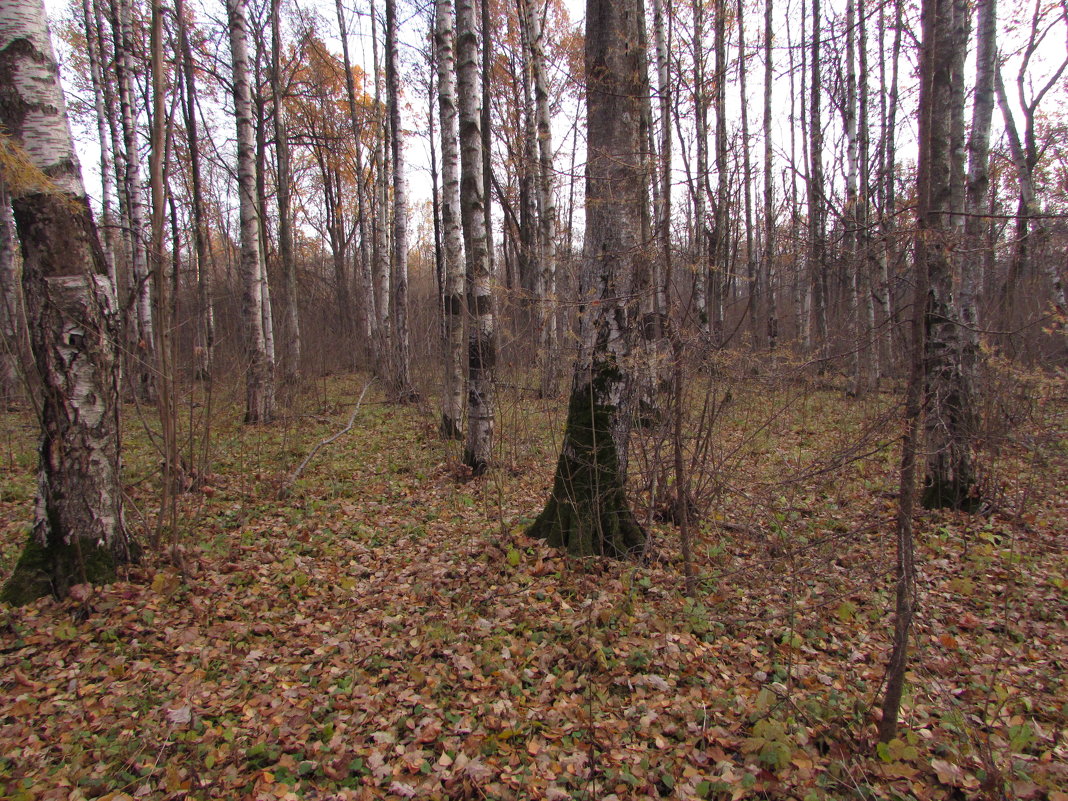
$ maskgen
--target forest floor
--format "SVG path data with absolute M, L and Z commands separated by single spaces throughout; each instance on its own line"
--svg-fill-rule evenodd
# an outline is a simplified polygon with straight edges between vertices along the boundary
M 0 607 L 0 796 L 12 799 L 648 799 L 1068 799 L 1068 425 L 1064 379 L 1016 377 L 997 412 L 1016 418 L 986 449 L 985 489 L 992 500 L 983 514 L 925 513 L 918 517 L 919 606 L 899 740 L 876 747 L 875 728 L 892 624 L 898 412 L 889 393 L 857 401 L 809 384 L 762 386 L 757 378 L 727 395 L 695 386 L 688 452 L 695 455 L 694 489 L 704 516 L 695 533 L 696 594 L 684 595 L 676 527 L 650 521 L 651 548 L 643 561 L 571 560 L 523 536 L 549 489 L 564 410 L 502 389 L 496 466 L 488 477 L 469 481 L 458 464 L 459 444 L 439 440 L 432 408 L 389 406 L 372 386 L 349 431 L 319 451 L 283 500 L 278 488 L 318 442 L 345 427 L 365 381 L 355 377 L 314 381 L 280 422 L 264 428 L 242 427 L 236 396 L 214 400 L 210 471 L 202 487 L 179 497 L 176 559 L 157 549 L 115 583 L 17 609 Z M 9 574 L 32 517 L 35 430 L 29 414 L 0 417 L 0 578 Z M 158 464 L 135 409 L 128 410 L 126 439 L 129 527 L 144 534 L 158 513 Z M 650 434 L 637 440 L 631 461 L 636 505 L 644 519 L 664 476 L 668 441 Z

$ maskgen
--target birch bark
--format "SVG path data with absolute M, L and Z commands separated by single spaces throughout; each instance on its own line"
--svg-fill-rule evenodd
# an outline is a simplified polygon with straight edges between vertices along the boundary
M 20 294 L 18 290 L 18 265 L 16 259 L 17 238 L 9 191 L 0 175 L 0 409 L 11 410 L 17 406 L 21 393 L 19 354 L 19 339 L 22 328 L 20 317 Z
M 494 427 L 493 378 L 496 357 L 494 335 L 494 304 L 488 235 L 485 213 L 483 141 L 478 69 L 478 44 L 473 0 L 456 0 L 457 42 L 457 79 L 461 167 L 460 192 L 466 262 L 468 330 L 468 382 L 467 408 L 468 428 L 463 462 L 477 475 L 485 474 L 490 462 Z
M 131 558 L 131 545 L 123 526 L 119 446 L 119 413 L 114 324 L 115 296 L 86 197 L 67 121 L 65 105 L 42 2 L 35 0 L 0 0 L 0 124 L 6 132 L 0 144 L 24 163 L 19 175 L 6 174 L 23 258 L 23 285 L 32 352 L 40 378 L 40 459 L 33 531 L 13 573 L 0 596 L 6 602 L 23 603 L 50 592 L 61 599 L 74 583 L 111 581 L 116 563 Z
M 521 5 L 524 12 L 529 40 L 531 68 L 534 90 L 538 152 L 538 170 L 537 185 L 539 220 L 537 256 L 542 292 L 538 299 L 540 338 L 538 354 L 542 361 L 539 372 L 541 381 L 540 391 L 543 398 L 556 396 L 559 377 L 557 346 L 558 342 L 556 303 L 557 257 L 556 249 L 557 215 L 554 188 L 553 152 L 551 134 L 551 116 L 545 62 L 542 10 L 535 7 L 535 0 L 522 0 Z
M 152 374 L 155 361 L 155 347 L 147 248 L 145 240 L 144 206 L 142 196 L 141 162 L 137 136 L 137 119 L 134 96 L 134 59 L 132 51 L 133 33 L 130 4 L 131 0 L 113 0 L 113 28 L 115 32 L 115 63 L 117 76 L 121 126 L 124 146 L 124 160 L 123 191 L 126 198 L 127 219 L 130 247 L 129 251 L 134 313 L 133 324 L 133 347 L 135 391 L 141 399 L 151 401 L 156 397 Z
M 408 317 L 408 205 L 404 134 L 401 115 L 398 37 L 395 0 L 385 0 L 386 24 L 386 77 L 393 165 L 393 239 L 392 262 L 394 342 L 396 350 L 392 375 L 392 387 L 395 398 L 402 403 L 409 403 L 417 397 L 411 381 L 410 362 L 410 337 Z
M 271 373 L 264 326 L 263 266 L 261 257 L 257 200 L 255 154 L 251 93 L 249 82 L 247 45 L 247 14 L 244 0 L 227 0 L 228 24 L 233 70 L 233 83 L 237 136 L 241 256 L 242 307 L 241 311 L 247 367 L 246 382 L 246 407 L 245 422 L 251 424 L 267 424 L 273 419 L 274 381 Z
M 438 94 L 442 163 L 442 187 L 441 210 L 443 234 L 443 298 L 445 326 L 444 336 L 446 352 L 442 409 L 440 428 L 442 436 L 455 439 L 462 438 L 464 405 L 464 365 L 463 361 L 464 325 L 464 252 L 461 226 L 459 140 L 459 129 L 456 94 L 455 34 L 455 14 L 451 0 L 436 0 L 435 41 L 437 54 Z
M 574 554 L 625 556 L 640 550 L 645 536 L 628 505 L 625 488 L 627 443 L 631 425 L 633 383 L 630 353 L 640 308 L 637 299 L 648 282 L 648 243 L 640 240 L 647 203 L 648 165 L 643 156 L 642 120 L 647 103 L 648 89 L 640 29 L 641 0 L 588 0 L 585 49 L 588 143 L 586 198 L 586 227 L 580 283 L 581 300 L 580 351 L 576 361 L 563 444 L 551 496 L 529 533 Z

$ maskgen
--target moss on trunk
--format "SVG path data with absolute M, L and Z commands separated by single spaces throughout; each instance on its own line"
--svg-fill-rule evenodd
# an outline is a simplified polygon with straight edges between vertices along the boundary
M 958 476 L 942 479 L 932 475 L 927 475 L 924 484 L 922 498 L 922 504 L 925 509 L 949 508 L 971 513 L 977 511 L 982 504 L 982 500 L 977 491 L 977 484 L 970 475 Z
M 574 387 L 570 398 L 564 445 L 558 461 L 552 493 L 543 511 L 528 530 L 528 536 L 545 539 L 551 546 L 565 548 L 573 555 L 625 557 L 638 551 L 644 546 L 645 534 L 628 505 L 625 492 L 625 477 L 622 473 L 612 431 L 614 407 L 596 404 L 589 383 Z
M 49 594 L 57 598 L 65 598 L 71 586 L 82 583 L 103 584 L 113 581 L 116 576 L 116 559 L 107 546 L 77 539 L 72 543 L 51 543 L 44 547 L 34 537 L 30 536 L 16 565 L 13 573 L 0 592 L 0 601 L 15 605 L 23 605 Z

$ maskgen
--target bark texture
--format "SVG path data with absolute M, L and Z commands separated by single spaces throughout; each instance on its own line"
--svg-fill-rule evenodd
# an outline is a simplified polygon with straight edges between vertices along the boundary
M 642 122 L 648 91 L 641 24 L 643 9 L 640 0 L 589 0 L 587 7 L 586 49 L 588 150 L 586 197 L 586 228 L 580 284 L 583 306 L 580 325 L 580 352 L 575 367 L 563 446 L 550 499 L 528 533 L 577 555 L 627 556 L 641 549 L 645 535 L 629 507 L 626 495 L 627 445 L 631 424 L 632 377 L 630 373 L 632 342 L 639 313 L 637 297 L 648 281 L 648 244 L 640 239 L 647 199 L 647 164 L 643 153 Z
M 65 106 L 42 3 L 37 0 L 0 0 L 0 124 L 6 132 L 4 148 L 17 148 L 25 162 L 19 176 L 6 175 L 23 258 L 23 286 L 33 354 L 40 379 L 41 439 L 37 497 L 32 535 L 0 597 L 7 602 L 23 603 L 50 592 L 60 598 L 77 582 L 105 582 L 114 577 L 116 563 L 130 557 L 130 546 L 123 524 L 119 464 L 119 415 L 114 324 L 114 291 L 85 196 L 67 122 Z
M 956 121 L 963 119 L 963 102 L 961 61 L 966 43 L 966 26 L 959 16 L 962 8 L 950 0 L 928 0 L 924 7 L 925 21 L 924 65 L 921 80 L 928 106 L 921 108 L 921 128 L 927 135 L 920 143 L 920 193 L 917 217 L 929 282 L 925 312 L 925 429 L 927 460 L 922 504 L 926 507 L 973 508 L 976 504 L 976 479 L 971 449 L 974 427 L 974 378 L 963 361 L 964 339 L 954 292 L 957 228 L 953 217 L 962 211 L 963 160 L 955 157 L 954 142 L 964 139 Z
M 551 118 L 545 60 L 542 16 L 546 7 L 532 0 L 522 0 L 521 5 L 524 15 L 526 33 L 529 40 L 531 77 L 533 82 L 538 152 L 537 199 L 539 226 L 537 240 L 537 268 L 539 272 L 539 308 L 538 323 L 540 332 L 538 353 L 541 360 L 539 371 L 541 381 L 540 392 L 544 398 L 557 395 L 559 370 L 556 299 L 557 267 L 556 241 L 557 233 L 557 214 L 554 191 L 553 147 L 551 137 Z
M 279 255 L 284 292 L 281 326 L 283 345 L 282 373 L 284 382 L 298 381 L 302 349 L 298 299 L 298 284 L 293 239 L 291 188 L 292 175 L 288 126 L 282 82 L 282 43 L 280 27 L 280 0 L 271 0 L 271 59 L 270 74 L 271 94 L 274 107 L 274 125 L 277 180 L 278 236 Z
M 408 217 L 407 182 L 404 137 L 400 106 L 400 86 L 398 40 L 395 0 L 386 0 L 386 76 L 393 164 L 393 233 L 392 268 L 394 345 L 396 349 L 392 374 L 392 386 L 394 397 L 402 403 L 412 402 L 416 397 L 411 380 L 410 361 L 410 338 L 408 318 Z
M 10 197 L 2 177 L 0 177 L 0 409 L 13 409 L 22 395 L 19 359 L 19 339 L 22 328 L 20 317 L 20 295 L 18 291 L 18 267 L 16 259 L 17 241 Z
M 227 5 L 232 59 L 238 157 L 238 186 L 240 209 L 242 308 L 241 312 L 247 365 L 245 422 L 251 424 L 266 424 L 272 421 L 274 402 L 274 382 L 265 338 L 264 317 L 263 271 L 259 238 L 259 215 L 257 203 L 255 149 L 247 48 L 247 16 L 244 0 L 228 0 Z
M 464 284 L 464 253 L 461 227 L 459 129 L 456 95 L 455 32 L 455 15 L 451 0 L 436 0 L 435 39 L 437 61 L 442 171 L 441 213 L 443 234 L 443 291 L 445 358 L 444 386 L 440 430 L 444 437 L 458 439 L 462 437 L 464 408 L 463 319 Z
M 467 405 L 468 427 L 463 461 L 475 475 L 483 474 L 488 468 L 491 456 L 494 425 L 494 412 L 492 383 L 495 364 L 494 307 L 488 233 L 485 214 L 485 193 L 482 126 L 483 118 L 480 107 L 477 34 L 472 0 L 457 0 L 457 58 L 460 144 L 461 150 L 461 209 L 466 261 L 468 321 L 468 384 Z

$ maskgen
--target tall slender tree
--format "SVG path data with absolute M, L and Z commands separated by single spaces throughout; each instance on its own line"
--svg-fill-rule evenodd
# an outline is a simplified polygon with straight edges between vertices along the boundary
M 191 194 L 197 289 L 195 341 L 195 374 L 201 380 L 211 380 L 214 361 L 215 335 L 214 307 L 212 293 L 212 250 L 205 205 L 201 161 L 196 82 L 196 73 L 183 0 L 176 0 L 177 32 L 181 60 L 182 88 L 182 110 L 188 144 L 190 193 Z
M 0 409 L 9 410 L 13 408 L 21 394 L 21 371 L 19 361 L 19 344 L 22 328 L 19 310 L 21 297 L 18 291 L 18 266 L 16 258 L 17 239 L 9 192 L 0 172 Z
M 975 378 L 963 359 L 963 333 L 953 287 L 960 269 L 955 245 L 959 235 L 957 224 L 964 196 L 954 188 L 963 186 L 963 159 L 955 152 L 958 141 L 963 151 L 963 132 L 956 130 L 963 120 L 962 61 L 967 42 L 967 25 L 959 16 L 968 10 L 954 0 L 926 0 L 924 7 L 924 35 L 921 76 L 924 104 L 919 108 L 923 137 L 920 141 L 918 228 L 917 252 L 924 260 L 928 286 L 925 312 L 925 407 L 924 428 L 927 455 L 923 499 L 924 507 L 972 508 L 977 505 L 975 468 L 972 453 L 975 413 Z
M 825 252 L 823 152 L 823 125 L 821 113 L 821 103 L 823 91 L 821 80 L 822 31 L 820 14 L 821 0 L 811 0 L 811 33 L 809 73 L 808 174 L 806 183 L 808 214 L 808 249 L 809 289 L 811 300 L 808 324 L 813 332 L 812 338 L 821 355 L 825 353 L 827 341 L 827 284 Z
M 494 336 L 494 302 L 485 205 L 489 200 L 485 195 L 482 125 L 484 118 L 480 105 L 478 38 L 473 0 L 456 0 L 457 47 L 457 84 L 461 166 L 460 189 L 462 223 L 464 235 L 468 326 L 468 353 L 467 434 L 463 461 L 475 476 L 485 473 L 490 464 L 494 427 L 493 376 L 496 356 Z
M 554 188 L 553 148 L 551 134 L 551 117 L 544 47 L 544 27 L 542 16 L 547 7 L 532 0 L 520 0 L 526 36 L 529 44 L 531 77 L 533 82 L 538 151 L 537 202 L 539 223 L 536 249 L 541 293 L 537 299 L 540 337 L 538 352 L 542 361 L 539 372 L 541 384 L 540 390 L 543 397 L 551 397 L 557 393 L 558 375 L 556 293 L 557 271 L 557 215 Z
M 761 309 L 761 323 L 765 328 L 765 337 L 770 350 L 774 350 L 778 336 L 778 319 L 775 294 L 772 281 L 775 258 L 775 200 L 774 191 L 772 123 L 772 91 L 774 80 L 774 64 L 772 52 L 774 0 L 764 0 L 764 42 L 763 145 L 763 185 L 764 245 L 761 280 L 763 289 Z
M 278 253 L 283 290 L 282 319 L 280 329 L 284 348 L 280 371 L 284 382 L 295 382 L 298 377 L 302 351 L 300 317 L 299 313 L 297 272 L 293 241 L 291 186 L 292 174 L 288 125 L 282 78 L 281 0 L 271 0 L 270 9 L 271 37 L 271 55 L 269 71 L 273 118 L 276 170 L 276 201 L 278 216 Z M 339 287 L 339 294 L 348 288 Z
M 155 368 L 155 334 L 152 316 L 151 293 L 142 193 L 141 163 L 137 127 L 134 45 L 131 0 L 112 0 L 115 62 L 124 152 L 122 181 L 126 212 L 125 226 L 128 232 L 131 300 L 134 311 L 130 333 L 132 352 L 132 377 L 136 392 L 142 399 L 151 400 L 156 396 L 152 373 Z
M 247 16 L 245 0 L 227 0 L 228 26 L 232 59 L 234 100 L 237 132 L 238 190 L 240 209 L 240 233 L 242 300 L 241 306 L 246 362 L 246 406 L 245 421 L 250 424 L 264 424 L 272 421 L 274 410 L 274 379 L 268 354 L 264 322 L 264 306 L 268 301 L 264 296 L 263 267 L 261 255 L 259 213 L 256 189 L 256 168 L 252 104 L 248 66 L 247 41 Z
M 408 208 L 405 140 L 401 111 L 400 69 L 396 0 L 385 0 L 386 28 L 386 77 L 393 165 L 393 192 L 392 291 L 394 342 L 395 350 L 391 381 L 393 394 L 400 402 L 409 402 L 415 398 L 411 377 L 411 355 L 408 313 Z
M 444 388 L 440 429 L 443 437 L 460 438 L 463 430 L 464 398 L 463 340 L 464 330 L 464 254 L 461 222 L 459 128 L 456 94 L 455 15 L 452 0 L 436 0 L 435 34 L 441 143 L 442 185 L 441 214 L 443 233 L 443 291 L 445 358 Z

